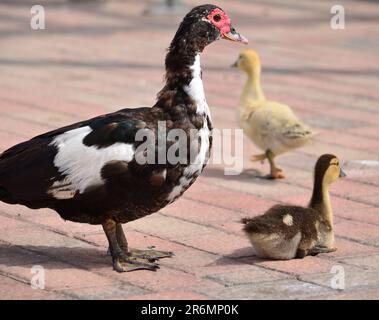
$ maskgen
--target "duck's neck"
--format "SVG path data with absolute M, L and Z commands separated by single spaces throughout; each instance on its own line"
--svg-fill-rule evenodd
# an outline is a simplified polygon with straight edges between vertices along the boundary
M 313 192 L 311 200 L 309 206 L 314 209 L 318 211 L 321 215 L 329 224 L 332 229 L 333 225 L 333 213 L 330 199 L 329 190 L 329 185 L 322 179 L 316 179 L 315 180 Z
M 202 73 L 200 63 L 200 55 L 206 44 L 204 43 L 197 43 L 190 39 L 176 36 L 172 42 L 166 57 L 166 83 L 164 87 L 158 95 L 156 106 L 163 108 L 168 112 L 171 112 L 171 109 L 179 106 L 185 108 L 188 113 L 194 112 L 206 116 L 210 114 L 206 103 L 202 80 Z
M 265 100 L 265 98 L 261 85 L 260 80 L 261 72 L 260 68 L 255 68 L 257 69 L 251 70 L 248 73 L 248 78 L 245 84 L 241 98 L 241 105 L 251 105 L 258 101 Z

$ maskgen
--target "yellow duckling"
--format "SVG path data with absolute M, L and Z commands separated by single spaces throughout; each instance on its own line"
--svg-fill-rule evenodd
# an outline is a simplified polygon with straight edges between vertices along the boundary
M 308 207 L 293 206 L 287 205 L 277 205 L 268 210 L 265 214 L 252 218 L 246 218 L 241 220 L 244 225 L 244 230 L 251 242 L 255 250 L 257 255 L 263 258 L 280 259 L 282 260 L 295 258 L 302 258 L 308 255 L 315 255 L 319 253 L 333 252 L 337 249 L 333 247 L 334 242 L 333 221 L 333 214 L 329 194 L 329 185 L 340 177 L 347 176 L 341 168 L 337 157 L 330 154 L 324 154 L 317 161 L 315 168 L 313 193 Z
M 279 155 L 288 151 L 302 146 L 309 142 L 313 134 L 311 129 L 296 117 L 290 107 L 284 104 L 266 99 L 260 84 L 261 65 L 259 57 L 257 53 L 250 49 L 246 49 L 240 55 L 238 59 L 233 66 L 237 67 L 248 74 L 248 78 L 241 97 L 238 108 L 238 121 L 245 134 L 265 153 L 251 156 L 251 161 L 262 161 L 267 158 L 270 165 L 270 173 L 267 177 L 271 179 L 277 179 L 285 177 L 281 169 L 276 166 L 274 160 L 275 156 Z

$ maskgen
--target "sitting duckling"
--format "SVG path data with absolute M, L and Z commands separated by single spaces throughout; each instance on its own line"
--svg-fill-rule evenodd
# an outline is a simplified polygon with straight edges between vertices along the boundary
M 293 206 L 287 205 L 277 205 L 271 208 L 263 215 L 252 218 L 245 218 L 241 221 L 244 223 L 244 230 L 251 242 L 256 252 L 259 257 L 284 260 L 295 258 L 302 258 L 308 255 L 316 255 L 320 253 L 334 252 L 337 249 L 333 247 L 334 240 L 333 225 L 333 216 L 329 193 L 329 185 L 339 177 L 347 176 L 340 167 L 338 158 L 330 154 L 324 154 L 318 160 L 315 166 L 313 193 L 308 207 Z
M 285 177 L 281 169 L 276 166 L 274 160 L 275 156 L 279 155 L 293 149 L 298 148 L 308 143 L 313 134 L 310 128 L 297 118 L 289 106 L 278 102 L 272 101 L 266 99 L 260 84 L 261 65 L 259 57 L 257 53 L 250 49 L 242 51 L 237 61 L 232 66 L 237 67 L 248 74 L 248 79 L 244 87 L 242 95 L 240 99 L 238 110 L 238 121 L 245 134 L 265 153 L 251 156 L 251 161 L 262 161 L 268 159 L 270 166 L 270 173 L 266 178 L 273 179 L 277 179 Z

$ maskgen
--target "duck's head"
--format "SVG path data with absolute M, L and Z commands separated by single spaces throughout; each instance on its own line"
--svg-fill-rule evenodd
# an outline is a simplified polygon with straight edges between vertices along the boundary
M 315 167 L 315 179 L 322 183 L 330 184 L 335 181 L 340 177 L 344 177 L 346 176 L 345 172 L 341 168 L 339 159 L 335 155 L 329 154 L 323 154 L 317 161 Z
M 204 49 L 205 46 L 220 38 L 242 43 L 247 44 L 248 40 L 236 31 L 232 26 L 231 21 L 227 14 L 219 7 L 211 4 L 196 6 L 185 16 L 172 42 L 171 47 L 178 45 L 178 43 L 187 47 L 195 46 L 197 51 Z
M 241 52 L 237 60 L 232 66 L 233 67 L 237 67 L 248 74 L 252 74 L 257 71 L 259 72 L 261 67 L 260 59 L 258 53 L 251 49 L 246 49 Z

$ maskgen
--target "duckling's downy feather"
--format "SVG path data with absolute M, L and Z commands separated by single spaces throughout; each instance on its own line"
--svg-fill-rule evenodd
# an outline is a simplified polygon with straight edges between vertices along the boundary
M 281 259 L 293 259 L 296 255 L 297 249 L 302 247 L 302 243 L 306 243 L 308 248 L 310 242 L 313 243 L 318 237 L 318 229 L 320 216 L 318 212 L 311 208 L 307 208 L 296 206 L 276 205 L 268 210 L 265 214 L 256 217 L 243 219 L 244 229 L 255 250 L 257 255 L 264 258 Z M 305 220 L 304 216 L 308 217 Z
M 333 221 L 333 216 L 329 194 L 329 185 L 339 177 L 343 177 L 338 158 L 330 154 L 325 154 L 320 156 L 315 165 L 314 186 L 312 197 L 308 207 L 304 207 L 288 205 L 277 205 L 272 207 L 262 215 L 251 218 L 245 218 L 240 221 L 244 224 L 243 229 L 250 240 L 258 256 L 265 258 L 278 259 L 291 259 L 296 257 L 302 258 L 308 255 L 314 255 L 320 253 L 334 252 L 337 249 L 333 247 L 334 242 Z
M 261 71 L 260 60 L 256 52 L 249 49 L 242 52 L 239 65 L 248 75 L 248 79 L 242 93 L 238 109 L 238 121 L 247 136 L 261 149 L 265 151 L 270 149 L 276 156 L 292 149 L 298 148 L 308 143 L 313 134 L 311 128 L 302 122 L 294 113 L 288 105 L 266 99 L 260 84 L 260 73 Z
M 273 101 L 263 100 L 250 107 L 247 106 L 239 108 L 240 125 L 246 134 L 260 149 L 265 150 L 270 149 L 276 156 L 290 150 L 300 147 L 308 143 L 313 134 L 309 126 L 300 121 L 289 106 Z

